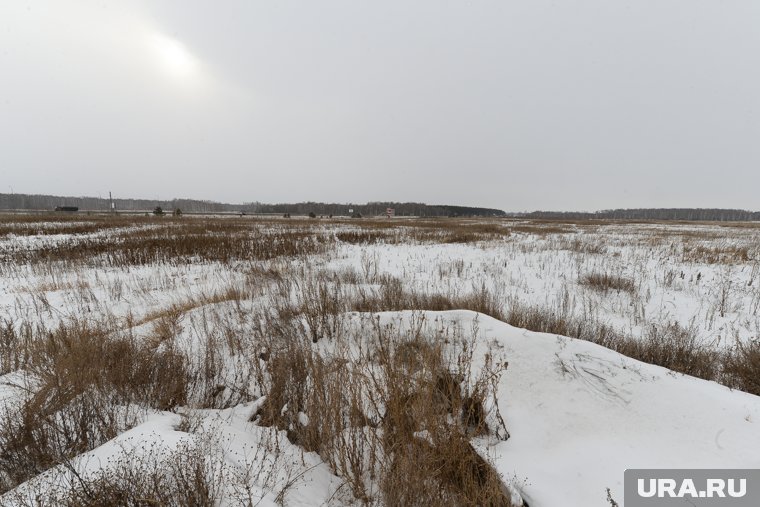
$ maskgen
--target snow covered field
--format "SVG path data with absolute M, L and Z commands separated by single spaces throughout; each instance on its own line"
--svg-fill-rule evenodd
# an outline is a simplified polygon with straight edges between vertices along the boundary
M 158 483 L 164 505 L 189 503 L 188 490 L 221 505 L 312 505 L 391 504 L 402 501 L 390 492 L 412 486 L 392 472 L 409 458 L 398 448 L 402 425 L 392 417 L 399 396 L 411 397 L 400 413 L 416 421 L 406 442 L 432 463 L 459 463 L 447 476 L 429 473 L 419 487 L 441 490 L 441 480 L 488 489 L 492 480 L 481 459 L 500 475 L 501 488 L 488 501 L 536 506 L 609 505 L 607 493 L 622 506 L 622 481 L 625 468 L 760 468 L 760 398 L 758 392 L 760 317 L 760 228 L 751 224 L 575 223 L 468 220 L 260 220 L 249 218 L 4 218 L 0 224 L 0 404 L 0 482 L 3 505 L 99 504 L 131 482 Z M 441 399 L 440 377 L 455 379 L 456 396 Z M 444 488 L 439 504 L 466 503 L 459 493 Z M 444 452 L 443 437 L 464 444 L 459 455 Z M 416 400 L 427 388 L 444 410 Z M 398 373 L 405 392 L 396 394 L 392 380 Z M 559 329 L 597 343 L 557 335 Z M 382 360 L 389 332 L 393 337 L 386 361 Z M 545 334 L 512 327 L 515 322 Z M 704 378 L 683 375 L 647 361 Z

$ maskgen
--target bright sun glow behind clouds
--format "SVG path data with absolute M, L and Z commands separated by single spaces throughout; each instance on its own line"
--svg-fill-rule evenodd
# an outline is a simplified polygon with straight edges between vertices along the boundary
M 181 80 L 192 80 L 198 73 L 199 62 L 181 42 L 164 34 L 157 33 L 153 35 L 152 41 L 161 66 L 166 73 L 173 78 Z

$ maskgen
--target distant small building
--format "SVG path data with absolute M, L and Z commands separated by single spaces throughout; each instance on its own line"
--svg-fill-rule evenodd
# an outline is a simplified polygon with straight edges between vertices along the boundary
M 55 209 L 56 212 L 75 212 L 79 211 L 79 208 L 75 206 L 57 206 Z

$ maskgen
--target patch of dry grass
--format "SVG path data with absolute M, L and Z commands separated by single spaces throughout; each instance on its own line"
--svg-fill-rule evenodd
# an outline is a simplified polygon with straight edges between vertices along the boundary
M 185 404 L 188 389 L 185 358 L 170 349 L 153 350 L 128 337 L 111 337 L 102 328 L 94 328 L 83 322 L 73 322 L 36 336 L 28 348 L 29 355 L 25 367 L 34 387 L 17 412 L 7 409 L 0 419 L 0 489 L 7 490 L 53 466 L 64 462 L 76 455 L 90 450 L 114 437 L 136 421 L 136 414 L 129 407 L 148 407 L 164 410 Z
M 548 333 L 576 338 L 596 343 L 629 357 L 703 379 L 716 381 L 733 388 L 751 387 L 751 372 L 758 370 L 753 362 L 756 358 L 753 353 L 745 354 L 735 352 L 723 352 L 714 350 L 697 342 L 695 333 L 674 323 L 658 326 L 649 326 L 642 337 L 634 337 L 618 331 L 604 324 L 568 316 L 546 308 L 512 305 L 505 321 L 514 326 L 538 332 Z
M 623 276 L 606 273 L 590 273 L 582 277 L 579 281 L 580 284 L 603 292 L 611 290 L 633 294 L 636 289 L 634 280 Z
M 267 378 L 266 401 L 254 417 L 257 423 L 286 431 L 290 441 L 308 450 L 317 452 L 349 486 L 355 498 L 366 504 L 373 504 L 382 498 L 385 505 L 510 505 L 510 496 L 499 475 L 468 443 L 473 435 L 497 434 L 504 438 L 509 437 L 499 414 L 497 428 L 488 426 L 485 409 L 486 399 L 491 400 L 499 377 L 506 366 L 489 359 L 477 376 L 473 378 L 472 347 L 452 351 L 440 340 L 413 331 L 401 332 L 377 327 L 371 336 L 352 336 L 342 325 L 340 333 L 319 337 L 331 342 L 332 353 L 322 353 L 308 326 L 295 315 L 283 321 L 281 312 L 269 329 L 267 351 L 260 356 Z
M 760 338 L 748 343 L 737 345 L 735 349 L 730 353 L 724 362 L 723 373 L 724 377 L 723 382 L 731 387 L 760 396 Z

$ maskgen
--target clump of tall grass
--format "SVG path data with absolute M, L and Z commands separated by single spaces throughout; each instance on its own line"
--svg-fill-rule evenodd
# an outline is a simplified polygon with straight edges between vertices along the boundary
M 700 244 L 695 245 L 689 242 L 685 242 L 682 249 L 681 260 L 684 262 L 710 264 L 731 264 L 739 262 L 747 262 L 756 258 L 757 251 L 746 246 L 728 244 L 724 244 L 717 246 L 711 246 Z
M 9 319 L 4 319 L 0 324 L 0 376 L 20 369 L 24 367 L 29 359 L 31 345 L 32 343 L 32 326 L 28 323 L 22 323 L 19 327 L 15 326 L 13 321 Z
M 760 396 L 760 339 L 756 339 L 752 341 L 744 343 L 738 343 L 730 352 L 724 362 L 723 368 L 724 382 L 726 385 Z
M 266 381 L 265 392 L 266 400 L 254 416 L 258 424 L 275 427 L 286 432 L 291 442 L 319 454 L 348 485 L 354 497 L 368 505 L 381 500 L 387 505 L 510 505 L 510 497 L 498 474 L 470 445 L 469 439 L 476 435 L 508 436 L 494 396 L 498 379 L 506 366 L 489 356 L 477 373 L 473 363 L 473 343 L 454 339 L 460 349 L 420 330 L 403 332 L 378 325 L 362 328 L 358 335 L 342 324 L 340 333 L 315 341 L 307 325 L 295 315 L 289 323 L 279 320 L 270 327 L 266 353 L 261 356 Z
M 471 291 L 460 295 L 442 294 L 430 294 L 407 289 L 399 278 L 385 276 L 380 278 L 380 286 L 378 292 L 370 292 L 363 290 L 359 290 L 349 303 L 352 310 L 363 312 L 371 312 L 413 310 L 444 311 L 462 309 L 474 311 L 502 320 L 506 319 L 503 306 L 498 294 L 490 289 L 484 284 L 473 287 Z
M 29 356 L 25 371 L 32 389 L 17 409 L 7 408 L 0 418 L 0 490 L 7 490 L 53 466 L 62 463 L 107 441 L 138 421 L 137 407 L 165 410 L 184 404 L 187 396 L 186 359 L 171 349 L 152 350 L 130 337 L 113 337 L 103 329 L 84 322 L 65 323 L 35 338 L 29 349 Z
M 634 280 L 623 276 L 606 273 L 590 273 L 580 278 L 579 283 L 589 287 L 603 292 L 611 290 L 621 292 L 634 293 L 636 288 Z

